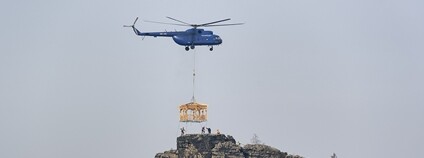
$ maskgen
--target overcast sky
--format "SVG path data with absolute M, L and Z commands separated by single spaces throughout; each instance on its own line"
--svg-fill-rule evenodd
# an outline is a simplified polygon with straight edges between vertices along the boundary
M 287 152 L 313 158 L 327 158 L 335 151 L 339 158 L 378 157 L 392 158 L 405 157 L 424 157 L 422 150 L 424 146 L 424 0 L 393 1 L 389 0 L 301 0 L 235 1 L 217 0 L 213 1 L 185 0 L 172 1 L 156 0 L 126 0 L 122 1 L 78 0 L 67 1 L 47 0 L 26 1 L 22 0 L 2 0 L 0 6 L 0 158 L 147 158 L 176 146 L 176 138 L 179 134 L 178 128 L 186 126 L 200 129 L 187 132 L 194 133 L 201 131 L 199 125 L 179 124 L 177 107 L 190 101 L 192 92 L 192 79 L 193 53 L 196 52 L 197 66 L 196 99 L 200 102 L 209 104 L 209 128 L 231 135 L 242 144 L 249 143 L 254 133 L 266 144 Z M 187 52 L 170 38 L 142 38 L 134 35 L 131 29 L 122 27 L 123 24 L 131 24 L 137 16 L 145 20 L 172 22 L 164 17 L 169 16 L 191 23 L 203 23 L 232 17 L 231 22 L 245 22 L 242 26 L 208 28 L 223 38 L 223 44 L 216 47 L 212 53 L 205 47 L 196 47 L 195 51 Z M 160 25 L 139 21 L 136 26 L 143 31 L 185 30 L 187 27 Z

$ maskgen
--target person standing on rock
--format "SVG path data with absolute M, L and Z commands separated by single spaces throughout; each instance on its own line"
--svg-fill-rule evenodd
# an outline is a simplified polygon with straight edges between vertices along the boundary
M 203 125 L 201 132 L 203 134 L 205 134 L 205 127 Z
M 185 130 L 183 126 L 181 129 L 181 136 L 183 136 L 185 132 Z
M 207 128 L 208 132 L 208 134 L 211 134 L 211 128 Z

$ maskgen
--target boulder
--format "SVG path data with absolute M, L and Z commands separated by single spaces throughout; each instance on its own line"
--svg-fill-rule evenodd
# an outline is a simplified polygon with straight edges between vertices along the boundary
M 187 134 L 177 138 L 177 150 L 171 150 L 156 154 L 155 158 L 304 158 L 297 155 L 290 155 L 277 149 L 267 145 L 261 144 L 248 144 L 243 147 L 237 144 L 235 140 L 232 136 L 228 135 L 220 134 Z

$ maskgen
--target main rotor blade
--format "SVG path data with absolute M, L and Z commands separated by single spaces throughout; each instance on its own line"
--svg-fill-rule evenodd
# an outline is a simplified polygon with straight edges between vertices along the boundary
M 217 23 L 227 21 L 232 19 L 229 18 L 227 19 L 225 19 L 217 21 L 206 23 L 198 25 L 199 26 L 204 26 Z
M 206 25 L 201 27 L 210 27 L 223 26 L 227 26 L 238 25 L 242 25 L 245 23 L 235 23 L 231 24 L 225 24 L 211 25 Z
M 170 23 L 160 22 L 145 20 L 142 21 L 153 23 L 162 24 L 172 25 L 183 26 L 189 26 L 191 25 L 180 24 Z
M 165 17 L 167 18 L 181 23 L 185 24 L 189 26 L 192 26 L 192 24 L 187 23 L 173 18 L 171 17 Z

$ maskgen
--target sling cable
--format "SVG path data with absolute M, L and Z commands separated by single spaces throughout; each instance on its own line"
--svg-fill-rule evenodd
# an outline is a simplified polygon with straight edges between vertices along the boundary
M 194 51 L 193 54 L 193 69 L 192 78 L 193 76 L 192 82 L 193 90 L 192 95 L 191 102 L 184 104 L 180 105 L 179 108 L 180 117 L 179 122 L 192 123 L 202 123 L 207 121 L 207 104 L 204 104 L 196 102 L 195 94 L 195 90 L 196 64 L 196 51 Z

